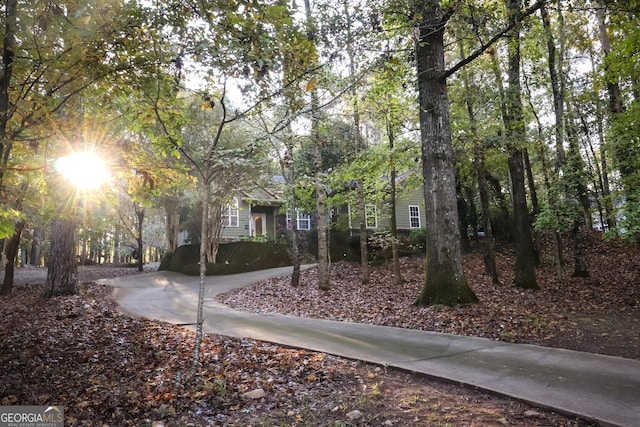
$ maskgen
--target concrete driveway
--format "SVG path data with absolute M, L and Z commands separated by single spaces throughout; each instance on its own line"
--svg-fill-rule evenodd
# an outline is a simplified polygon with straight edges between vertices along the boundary
M 214 300 L 217 294 L 273 277 L 292 274 L 290 267 L 234 275 L 206 277 L 204 328 L 205 332 L 236 337 L 245 337 L 362 360 L 474 386 L 542 406 L 596 421 L 602 425 L 638 427 L 640 423 L 640 361 L 552 348 L 508 343 L 479 338 L 362 324 L 302 318 L 273 314 L 255 314 L 232 309 Z M 116 288 L 117 299 L 123 311 L 132 315 L 160 320 L 189 327 L 195 325 L 199 278 L 168 272 L 157 272 L 98 281 Z

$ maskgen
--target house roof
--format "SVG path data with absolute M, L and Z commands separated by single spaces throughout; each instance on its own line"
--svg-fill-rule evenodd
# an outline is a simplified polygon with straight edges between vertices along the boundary
M 251 189 L 239 190 L 239 193 L 243 200 L 253 203 L 257 204 L 270 205 L 274 205 L 279 206 L 285 204 L 285 201 L 273 192 L 261 186 L 257 185 Z

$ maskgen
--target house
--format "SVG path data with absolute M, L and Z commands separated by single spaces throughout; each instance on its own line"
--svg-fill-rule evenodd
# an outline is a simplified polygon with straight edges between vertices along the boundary
M 279 192 L 254 184 L 251 189 L 236 191 L 223 212 L 223 228 L 221 237 L 223 241 L 234 241 L 248 239 L 257 239 L 274 240 L 292 228 L 293 221 L 296 221 L 297 229 L 302 232 L 313 232 L 316 227 L 316 216 L 299 210 L 294 213 L 283 208 L 286 202 Z M 397 194 L 396 199 L 396 221 L 398 230 L 407 232 L 425 227 L 424 196 L 419 174 L 412 171 L 399 175 L 396 179 Z M 390 229 L 389 203 L 385 202 L 367 203 L 365 209 L 368 230 L 372 232 L 381 231 Z M 358 208 L 353 205 L 347 205 L 333 211 L 332 215 L 334 224 L 342 216 L 346 216 L 347 228 L 351 231 L 359 230 Z M 182 230 L 179 242 L 183 244 L 188 241 L 188 232 Z M 283 183 L 273 180 L 278 185 Z
M 221 241 L 235 241 L 253 238 L 271 240 L 276 238 L 284 220 L 280 211 L 285 202 L 278 194 L 273 191 L 254 184 L 250 189 L 235 191 L 222 212 L 223 227 L 221 237 Z M 179 234 L 178 244 L 181 245 L 199 241 L 200 220 L 188 222 L 182 229 Z
M 420 176 L 416 172 L 412 170 L 399 175 L 396 179 L 396 204 L 395 209 L 397 229 L 409 231 L 424 228 L 426 223 L 424 194 Z M 367 229 L 373 232 L 390 229 L 391 225 L 391 218 L 388 201 L 374 203 L 365 203 L 365 212 Z M 358 230 L 359 226 L 358 207 L 353 205 L 348 205 L 349 227 L 352 230 Z
M 223 217 L 223 223 L 222 240 L 239 240 L 249 238 L 264 238 L 268 240 L 275 239 L 277 233 L 279 212 L 285 201 L 274 192 L 262 187 L 256 186 L 249 190 L 241 190 L 236 192 L 227 205 Z

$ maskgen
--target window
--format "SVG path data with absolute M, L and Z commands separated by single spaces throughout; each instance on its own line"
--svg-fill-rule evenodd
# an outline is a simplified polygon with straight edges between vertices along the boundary
M 298 230 L 311 230 L 311 219 L 309 214 L 302 213 L 298 210 L 296 210 L 296 225 Z M 287 229 L 292 230 L 292 224 L 291 211 L 287 209 L 286 217 L 287 225 Z
M 414 205 L 410 205 L 409 208 L 409 222 L 410 228 L 421 228 L 420 210 L 419 206 Z
M 377 212 L 376 205 L 365 205 L 365 209 L 366 225 L 367 228 L 377 228 Z
M 226 225 L 229 227 L 239 227 L 239 206 L 238 199 L 234 197 L 231 203 L 227 204 L 227 218 Z

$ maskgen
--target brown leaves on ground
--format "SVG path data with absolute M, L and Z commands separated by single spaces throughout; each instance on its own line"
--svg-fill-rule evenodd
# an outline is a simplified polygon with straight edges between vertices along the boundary
M 331 289 L 323 292 L 316 287 L 316 270 L 303 271 L 299 287 L 291 288 L 288 277 L 276 278 L 247 288 L 235 290 L 219 297 L 221 301 L 235 308 L 260 313 L 275 313 L 399 327 L 482 337 L 511 342 L 538 344 L 636 359 L 640 358 L 640 247 L 622 242 L 603 242 L 595 232 L 587 237 L 587 256 L 591 278 L 572 278 L 570 266 L 565 267 L 562 281 L 558 278 L 549 253 L 543 253 L 543 265 L 536 271 L 540 290 L 536 291 L 518 289 L 512 286 L 515 257 L 509 250 L 498 253 L 497 258 L 501 285 L 493 285 L 489 276 L 485 275 L 482 254 L 478 249 L 464 257 L 465 276 L 481 303 L 454 307 L 437 306 L 417 307 L 413 305 L 424 283 L 424 258 L 401 258 L 403 285 L 394 285 L 389 264 L 372 268 L 370 282 L 362 285 L 359 263 L 335 262 L 331 268 Z M 565 258 L 570 264 L 572 253 L 566 250 Z
M 206 336 L 202 344 L 201 367 L 194 379 L 185 379 L 191 363 L 194 334 L 187 329 L 151 320 L 132 318 L 118 312 L 115 302 L 109 299 L 111 289 L 93 284 L 84 284 L 80 295 L 42 299 L 42 285 L 19 285 L 12 295 L 0 299 L 0 405 L 41 405 L 56 404 L 65 406 L 65 425 L 72 426 L 349 426 L 513 425 L 528 426 L 564 425 L 583 426 L 588 424 L 492 395 L 376 367 L 315 352 L 291 349 L 253 340 Z M 264 397 L 253 399 L 244 394 L 256 390 L 264 390 Z
M 291 349 L 252 340 L 206 335 L 202 348 L 201 367 L 194 378 L 187 380 L 195 335 L 189 330 L 164 323 L 122 315 L 109 297 L 111 289 L 91 284 L 81 286 L 81 295 L 42 299 L 42 283 L 32 277 L 10 296 L 0 297 L 0 401 L 1 405 L 64 404 L 68 426 L 274 426 L 490 426 L 585 426 L 589 424 L 486 393 L 315 352 Z M 546 265 L 537 271 L 542 290 L 536 292 L 517 290 L 507 284 L 494 287 L 485 275 L 479 254 L 471 254 L 465 259 L 466 276 L 482 303 L 457 307 L 412 307 L 423 281 L 422 259 L 403 259 L 404 285 L 394 286 L 387 266 L 373 268 L 371 283 L 361 284 L 357 265 L 345 263 L 333 264 L 331 292 L 317 291 L 312 270 L 304 273 L 300 288 L 292 289 L 286 279 L 276 279 L 225 295 L 224 300 L 246 309 L 434 330 L 514 341 L 540 343 L 638 358 L 638 315 L 640 255 L 637 247 L 617 243 L 605 245 L 594 239 L 588 249 L 592 278 L 555 280 L 554 268 Z M 501 280 L 508 284 L 513 258 L 508 252 L 499 255 Z M 107 268 L 92 272 L 90 278 L 133 273 L 119 268 L 112 272 Z M 262 390 L 265 396 L 253 399 L 244 393 Z

